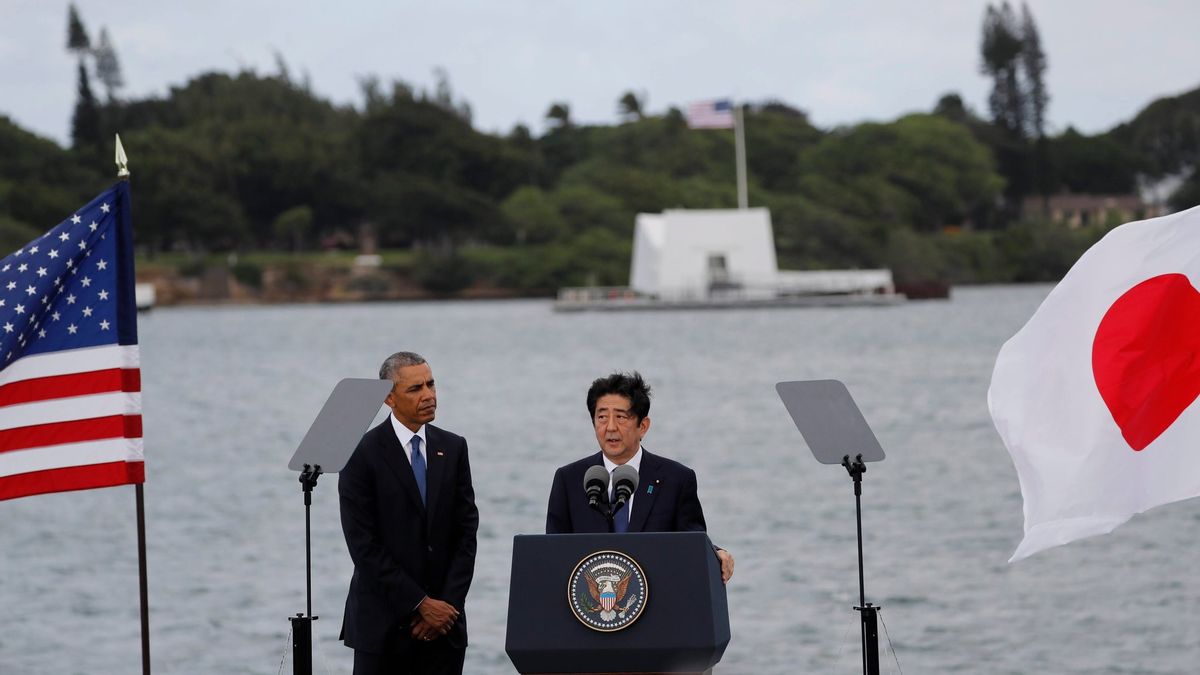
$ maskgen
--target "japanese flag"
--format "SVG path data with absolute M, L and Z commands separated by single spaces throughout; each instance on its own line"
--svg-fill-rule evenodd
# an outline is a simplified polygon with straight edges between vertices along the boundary
M 1200 208 L 1117 227 L 1087 251 L 1053 290 L 1023 328 L 1000 348 L 987 397 L 991 416 L 1017 470 L 1024 506 L 1024 537 L 1009 562 L 1076 539 L 1108 533 L 1136 514 L 1166 503 L 1200 495 L 1200 409 L 1194 404 L 1200 389 Z

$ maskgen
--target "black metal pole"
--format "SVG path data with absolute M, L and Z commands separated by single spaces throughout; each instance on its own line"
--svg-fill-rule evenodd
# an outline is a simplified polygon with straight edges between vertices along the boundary
M 150 675 L 151 670 L 150 661 L 147 565 L 144 498 L 143 483 L 135 483 L 135 491 L 138 549 L 140 606 L 142 665 L 143 675 Z
M 856 505 L 856 515 L 858 559 L 858 578 L 860 593 L 860 606 L 865 606 L 865 592 L 864 569 L 862 527 L 861 506 L 861 475 L 865 471 L 865 467 L 857 468 L 863 465 L 857 465 L 855 471 L 852 475 L 854 480 L 854 490 Z
M 868 675 L 879 675 L 879 647 L 877 614 L 878 608 L 868 603 L 861 608 L 863 635 L 865 671 Z
M 297 675 L 312 675 L 312 621 L 317 619 L 312 613 L 311 580 L 311 494 L 321 473 L 320 465 L 305 465 L 299 479 L 303 487 L 305 510 L 306 587 L 306 606 L 307 614 L 298 614 L 294 617 L 288 617 L 292 625 L 293 645 L 293 673 Z
M 866 471 L 866 467 L 862 460 L 862 455 L 858 454 L 852 463 L 848 455 L 844 456 L 842 463 L 853 479 L 856 508 L 857 544 L 858 552 L 858 575 L 860 595 L 860 605 L 854 609 L 860 612 L 862 658 L 864 675 L 879 675 L 877 613 L 878 607 L 865 602 L 865 593 L 861 501 L 861 491 L 862 476 Z
M 306 490 L 304 495 L 305 499 L 305 523 L 306 545 L 306 610 L 307 616 L 312 616 L 311 577 L 311 521 L 310 517 L 311 505 L 311 492 Z

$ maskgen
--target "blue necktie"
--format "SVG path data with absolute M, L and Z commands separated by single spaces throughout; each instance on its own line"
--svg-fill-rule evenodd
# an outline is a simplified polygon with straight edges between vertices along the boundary
M 618 533 L 624 533 L 628 531 L 629 521 L 629 506 L 627 502 L 618 511 L 614 513 L 614 517 L 613 521 L 614 527 L 614 531 Z
M 628 531 L 630 507 L 627 501 L 613 515 L 613 525 L 615 533 L 624 533 Z
M 411 441 L 412 451 L 412 458 L 411 462 L 413 471 L 421 498 L 423 504 L 425 504 L 426 498 L 426 463 L 421 451 L 421 438 L 414 435 Z

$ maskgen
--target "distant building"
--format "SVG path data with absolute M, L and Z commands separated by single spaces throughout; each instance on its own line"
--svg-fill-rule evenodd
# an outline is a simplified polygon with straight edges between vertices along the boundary
M 1146 203 L 1139 195 L 1133 194 L 1101 195 L 1097 194 L 1074 194 L 1065 193 L 1053 195 L 1048 198 L 1037 196 L 1026 197 L 1023 203 L 1023 213 L 1028 217 L 1043 217 L 1055 222 L 1066 224 L 1072 228 L 1113 221 L 1121 223 L 1164 215 L 1167 211 L 1161 206 Z
M 640 214 L 636 217 L 629 287 L 571 287 L 559 289 L 555 311 L 595 311 L 678 309 L 716 309 L 758 307 L 843 306 L 890 305 L 904 300 L 904 296 L 896 293 L 890 269 L 782 271 L 778 269 L 770 213 L 764 208 L 731 210 L 667 210 L 660 214 Z
M 733 293 L 754 295 L 894 293 L 891 270 L 836 270 L 782 271 L 778 269 L 770 212 L 764 208 L 735 210 L 667 210 L 660 214 L 638 214 L 636 219 L 630 279 L 630 289 L 643 296 L 662 298 L 699 297 Z

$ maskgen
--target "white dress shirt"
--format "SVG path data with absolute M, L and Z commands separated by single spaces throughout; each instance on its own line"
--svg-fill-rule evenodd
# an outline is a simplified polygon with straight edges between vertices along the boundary
M 420 437 L 421 441 L 422 451 L 426 459 L 426 465 L 428 468 L 428 447 L 425 436 L 425 425 L 422 425 L 415 433 L 398 421 L 394 414 L 389 414 L 389 418 L 396 436 L 404 448 L 405 455 L 411 466 L 412 460 L 412 446 L 411 441 L 413 437 Z
M 609 491 L 608 496 L 610 504 L 614 502 L 614 492 L 615 486 L 611 478 L 612 473 L 619 465 L 611 461 L 608 456 L 602 453 L 603 464 L 610 475 Z M 640 465 L 643 455 L 643 449 L 639 444 L 639 449 L 635 454 L 625 465 L 631 467 L 640 474 Z M 635 496 L 631 494 L 630 498 L 626 502 L 627 515 L 632 515 L 632 506 Z
M 412 460 L 412 438 L 416 437 L 420 437 L 421 441 L 422 451 L 426 459 L 426 465 L 428 468 L 428 446 L 425 436 L 425 427 L 424 423 L 415 433 L 405 426 L 396 418 L 394 414 L 389 414 L 389 418 L 393 429 L 404 450 L 406 456 L 411 466 Z M 422 598 L 412 610 L 417 611 L 423 602 L 425 598 Z

